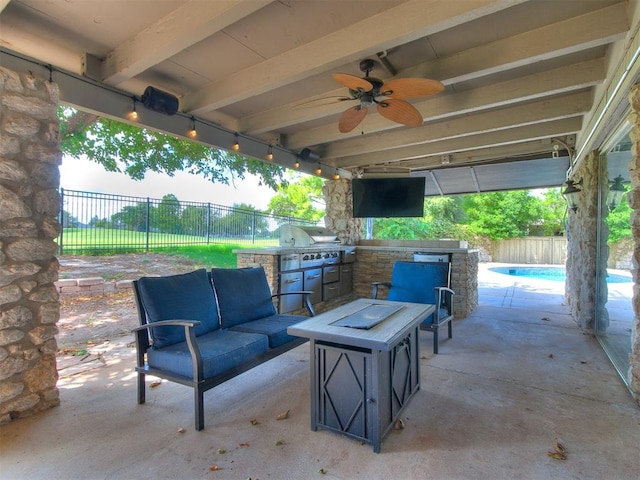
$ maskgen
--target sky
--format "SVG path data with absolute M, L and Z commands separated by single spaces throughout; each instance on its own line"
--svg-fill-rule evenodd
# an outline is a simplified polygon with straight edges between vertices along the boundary
M 101 165 L 84 159 L 80 160 L 65 156 L 60 167 L 61 187 L 65 189 L 92 192 L 155 198 L 161 199 L 166 194 L 174 194 L 180 201 L 207 202 L 227 206 L 242 203 L 249 204 L 260 210 L 266 210 L 269 200 L 277 193 L 268 187 L 259 185 L 258 177 L 247 175 L 244 180 L 236 180 L 234 184 L 227 185 L 210 182 L 202 177 L 178 171 L 173 177 L 167 175 L 150 172 L 146 174 L 144 179 L 140 181 L 133 180 L 123 173 L 106 172 Z

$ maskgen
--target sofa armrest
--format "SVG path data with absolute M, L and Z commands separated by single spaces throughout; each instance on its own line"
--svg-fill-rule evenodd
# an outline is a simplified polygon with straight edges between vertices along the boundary
M 148 343 L 146 339 L 147 333 L 150 328 L 166 326 L 184 326 L 187 345 L 192 358 L 193 369 L 193 379 L 199 381 L 203 380 L 203 368 L 202 355 L 196 339 L 195 328 L 203 322 L 188 320 L 164 320 L 145 324 L 132 329 L 136 336 L 137 366 L 144 369 L 145 363 L 145 355 Z
M 272 298 L 288 295 L 303 295 L 303 300 L 308 311 L 311 317 L 315 316 L 315 310 L 314 310 L 310 300 L 310 295 L 314 292 L 310 291 L 294 291 L 290 292 L 284 292 L 273 294 Z
M 390 282 L 373 282 L 372 285 L 373 289 L 372 293 L 372 297 L 373 299 L 377 299 L 378 289 L 379 286 L 384 286 L 388 288 L 392 287 Z

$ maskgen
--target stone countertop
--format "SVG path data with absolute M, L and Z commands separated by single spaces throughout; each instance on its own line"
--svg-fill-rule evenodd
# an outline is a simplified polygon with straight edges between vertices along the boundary
M 455 247 L 443 247 L 421 246 L 416 245 L 412 246 L 408 246 L 356 245 L 345 245 L 337 244 L 335 245 L 327 245 L 304 247 L 272 247 L 245 249 L 235 249 L 231 252 L 238 254 L 280 255 L 308 252 L 312 250 L 317 251 L 333 251 L 337 250 L 342 251 L 354 249 L 359 250 L 403 251 L 434 253 L 466 253 L 478 251 L 474 249 Z
M 300 253 L 314 251 L 342 251 L 354 249 L 356 246 L 337 244 L 333 245 L 324 244 L 322 245 L 314 245 L 307 247 L 269 247 L 245 249 L 235 249 L 231 252 L 238 254 L 249 254 L 272 255 L 283 255 L 295 253 Z

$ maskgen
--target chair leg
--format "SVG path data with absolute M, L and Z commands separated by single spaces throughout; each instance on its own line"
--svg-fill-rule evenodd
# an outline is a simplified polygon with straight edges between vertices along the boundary
M 200 388 L 196 387 L 194 389 L 195 411 L 195 428 L 198 432 L 204 428 L 204 421 L 203 398 L 204 392 Z
M 438 354 L 438 328 L 436 328 L 433 330 L 434 336 L 434 354 Z
M 453 320 L 449 320 L 448 325 L 448 338 L 451 339 L 452 337 L 452 326 Z
M 146 399 L 145 374 L 139 372 L 138 375 L 138 384 L 137 388 L 138 392 L 138 404 L 144 404 Z

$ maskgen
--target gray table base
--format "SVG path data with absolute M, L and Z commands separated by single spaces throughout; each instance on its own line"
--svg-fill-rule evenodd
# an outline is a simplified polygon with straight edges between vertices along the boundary
M 417 325 L 409 329 L 387 350 L 369 349 L 316 340 L 311 340 L 311 430 L 320 428 L 334 431 L 372 444 L 374 452 L 379 453 L 382 439 L 392 428 L 410 399 L 420 389 L 419 347 L 418 340 L 419 330 Z

